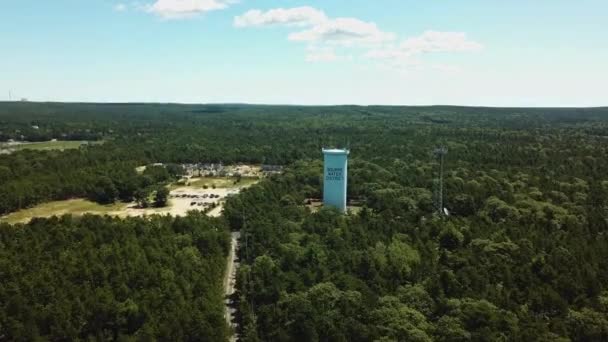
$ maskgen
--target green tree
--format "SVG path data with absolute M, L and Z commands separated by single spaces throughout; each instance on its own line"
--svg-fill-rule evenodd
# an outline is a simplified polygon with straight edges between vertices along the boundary
M 140 208 L 146 208 L 150 206 L 149 199 L 150 195 L 148 190 L 146 189 L 140 189 L 135 192 L 134 196 L 135 200 Z
M 414 309 L 407 306 L 394 297 L 384 297 L 379 300 L 378 308 L 371 313 L 372 319 L 377 330 L 377 336 L 402 341 L 417 341 L 421 342 L 432 341 L 430 334 L 432 330 L 432 325 L 428 322 L 423 314 Z
M 166 187 L 160 187 L 156 192 L 154 202 L 156 207 L 163 207 L 167 206 L 169 191 Z
M 92 188 L 90 192 L 90 197 L 95 201 L 102 204 L 108 204 L 114 202 L 118 196 L 118 191 L 115 186 L 111 179 L 107 177 L 100 177 L 95 183 Z
M 601 313 L 589 308 L 584 308 L 580 311 L 571 310 L 568 314 L 567 320 L 571 338 L 578 341 L 604 341 L 608 340 L 608 319 L 606 313 Z
M 440 247 L 450 250 L 453 250 L 461 246 L 464 240 L 464 235 L 459 231 L 453 226 L 453 225 L 449 224 L 444 227 L 439 236 Z

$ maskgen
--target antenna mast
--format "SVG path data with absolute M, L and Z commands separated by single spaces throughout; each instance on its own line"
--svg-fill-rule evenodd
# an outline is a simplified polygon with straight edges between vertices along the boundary
M 440 216 L 448 215 L 447 211 L 444 206 L 444 159 L 448 152 L 448 149 L 445 147 L 440 147 L 434 150 L 434 154 L 439 161 L 440 167 L 439 174 L 438 189 L 436 194 L 437 196 L 437 203 L 436 203 Z

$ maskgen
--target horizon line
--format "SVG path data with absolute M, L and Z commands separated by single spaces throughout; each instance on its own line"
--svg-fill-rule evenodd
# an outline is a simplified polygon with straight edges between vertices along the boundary
M 126 102 L 102 101 L 60 101 L 46 100 L 42 101 L 30 100 L 25 101 L 17 100 L 10 101 L 4 100 L 0 100 L 0 104 L 78 104 L 101 105 L 164 105 L 203 106 L 207 105 L 226 106 L 232 105 L 249 106 L 274 106 L 297 107 L 454 107 L 477 108 L 514 109 L 522 109 L 526 108 L 539 109 L 608 109 L 608 105 L 592 106 L 580 106 L 572 105 L 564 106 L 556 105 L 551 106 L 543 105 L 521 106 L 480 105 L 444 104 L 344 104 L 296 104 L 274 103 L 236 102 L 153 102 L 131 101 Z

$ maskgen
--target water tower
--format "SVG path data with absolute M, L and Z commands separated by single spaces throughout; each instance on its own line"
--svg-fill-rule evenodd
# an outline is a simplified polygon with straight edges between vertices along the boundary
M 325 206 L 333 206 L 344 212 L 346 211 L 347 197 L 347 172 L 349 150 L 345 149 L 322 149 L 324 156 L 324 187 L 323 200 Z

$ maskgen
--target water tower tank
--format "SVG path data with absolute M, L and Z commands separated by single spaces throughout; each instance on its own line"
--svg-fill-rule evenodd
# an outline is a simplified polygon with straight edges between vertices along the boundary
M 323 197 L 324 205 L 335 207 L 344 212 L 346 211 L 347 197 L 347 172 L 349 150 L 343 149 L 323 149 L 322 151 L 324 155 L 324 190 Z

